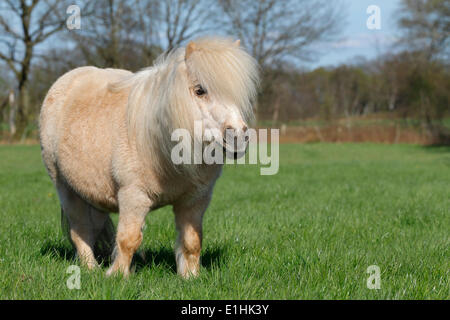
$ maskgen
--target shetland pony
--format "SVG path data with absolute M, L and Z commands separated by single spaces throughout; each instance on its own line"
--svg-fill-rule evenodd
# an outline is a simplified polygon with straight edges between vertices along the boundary
M 184 277 L 198 275 L 202 236 L 202 217 L 210 201 L 215 181 L 221 175 L 222 164 L 187 164 L 175 165 L 171 160 L 171 150 L 174 145 L 170 135 L 176 128 L 184 128 L 192 132 L 194 121 L 202 121 L 203 129 L 221 130 L 224 147 L 228 144 L 226 131 L 232 130 L 236 137 L 242 137 L 253 114 L 252 106 L 259 80 L 257 63 L 238 43 L 225 38 L 212 37 L 199 39 L 158 58 L 153 66 L 136 73 L 123 70 L 80 67 L 65 74 L 54 83 L 45 97 L 39 119 L 42 156 L 49 175 L 57 190 L 61 206 L 62 225 L 67 227 L 67 232 L 81 262 L 89 268 L 99 266 L 93 252 L 98 247 L 108 250 L 114 248 L 114 259 L 106 275 L 121 273 L 125 276 L 129 275 L 131 259 L 142 241 L 142 230 L 147 212 L 166 205 L 172 205 L 178 234 L 175 252 L 178 273 Z M 119 212 L 117 233 L 108 214 L 112 212 Z M 192 136 L 192 143 L 202 137 Z

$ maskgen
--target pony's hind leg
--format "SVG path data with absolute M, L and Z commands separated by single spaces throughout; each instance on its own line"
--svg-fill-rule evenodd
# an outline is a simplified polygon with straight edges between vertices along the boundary
M 94 247 L 94 252 L 99 259 L 104 260 L 108 260 L 113 252 L 114 247 L 115 243 L 115 228 L 113 223 L 108 212 L 101 211 L 91 206 L 90 206 L 89 210 L 90 218 L 92 222 L 94 237 L 95 246 Z
M 71 241 L 75 247 L 79 258 L 82 264 L 86 265 L 90 269 L 94 268 L 98 265 L 94 255 L 95 234 L 95 230 L 90 213 L 90 205 L 87 203 L 72 190 L 64 184 L 59 183 L 57 187 L 62 209 L 62 216 L 63 227 L 64 229 L 65 219 L 68 227 L 68 232 Z

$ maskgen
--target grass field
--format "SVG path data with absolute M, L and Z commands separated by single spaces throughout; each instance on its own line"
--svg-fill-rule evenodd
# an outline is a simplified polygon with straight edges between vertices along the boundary
M 75 264 L 73 251 L 62 237 L 59 225 L 59 204 L 52 185 L 43 167 L 38 146 L 0 146 L 0 299 L 292 299 L 450 299 L 450 148 L 402 145 L 348 144 L 280 145 L 280 172 L 273 176 L 260 176 L 258 166 L 227 166 L 216 187 L 213 200 L 205 216 L 201 277 L 186 281 L 176 276 L 173 249 L 175 232 L 171 208 L 164 208 L 149 214 L 141 248 L 147 260 L 136 259 L 136 272 L 127 280 L 105 277 L 106 268 L 92 272 L 82 269 L 80 290 L 69 290 L 66 285 L 68 266 Z M 381 271 L 381 290 L 369 290 L 365 284 L 369 276 L 366 272 L 369 265 L 378 265 Z

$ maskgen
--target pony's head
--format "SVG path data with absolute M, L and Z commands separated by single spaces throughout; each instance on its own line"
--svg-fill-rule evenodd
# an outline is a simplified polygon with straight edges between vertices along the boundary
M 240 47 L 239 40 L 234 42 L 228 39 L 218 38 L 204 38 L 189 43 L 185 50 L 184 60 L 188 79 L 189 89 L 193 102 L 192 107 L 196 120 L 202 120 L 204 132 L 214 132 L 214 138 L 226 149 L 240 155 L 244 154 L 247 144 L 246 132 L 250 121 L 253 116 L 253 110 L 252 103 L 256 94 L 256 87 L 258 83 L 258 68 L 255 60 Z
M 195 121 L 201 121 L 203 127 L 202 134 L 211 132 L 214 139 L 230 152 L 245 154 L 247 143 L 245 133 L 253 115 L 253 102 L 256 96 L 259 80 L 257 63 L 238 43 L 229 39 L 216 37 L 198 39 L 191 42 L 184 48 L 179 48 L 159 57 L 153 66 L 111 85 L 109 89 L 116 90 L 126 87 L 131 87 L 128 104 L 128 122 L 129 136 L 135 138 L 138 151 L 145 157 L 155 155 L 155 151 L 162 151 L 163 158 L 170 160 L 171 150 L 174 144 L 170 135 L 177 129 L 187 129 L 191 134 L 192 142 L 196 139 L 203 141 L 203 136 L 196 136 L 194 128 Z M 228 149 L 228 145 L 234 145 L 233 151 Z M 245 143 L 236 144 L 237 140 Z M 165 165 L 160 163 L 160 167 Z

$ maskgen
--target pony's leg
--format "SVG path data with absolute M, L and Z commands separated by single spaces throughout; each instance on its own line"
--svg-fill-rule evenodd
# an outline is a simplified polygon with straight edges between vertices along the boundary
M 66 216 L 69 223 L 69 235 L 77 251 L 78 256 L 82 264 L 87 266 L 90 270 L 98 266 L 98 265 L 94 255 L 93 248 L 95 241 L 92 222 L 90 216 L 90 206 L 72 190 L 64 184 L 58 182 L 57 187 L 63 212 Z
M 126 278 L 129 274 L 131 261 L 134 254 L 142 242 L 142 228 L 144 225 L 146 214 L 148 213 L 151 203 L 147 195 L 136 189 L 130 189 L 125 191 L 119 191 L 119 218 L 116 239 L 116 256 L 112 265 L 107 272 L 107 277 L 120 271 Z
M 91 206 L 89 209 L 89 212 L 92 224 L 92 228 L 95 241 L 97 241 L 97 240 L 105 225 L 109 217 L 109 213 L 101 211 Z
M 89 211 L 92 224 L 93 231 L 95 242 L 94 240 L 95 245 L 94 252 L 100 255 L 101 259 L 109 259 L 113 251 L 115 240 L 115 234 L 114 225 L 110 217 L 109 213 L 99 210 L 91 206 Z
M 175 205 L 174 208 L 176 227 L 178 234 L 175 252 L 178 274 L 185 278 L 198 275 L 200 267 L 200 255 L 202 243 L 202 225 L 203 215 L 210 201 L 210 196 L 208 196 L 196 201 L 195 204 L 180 203 Z

